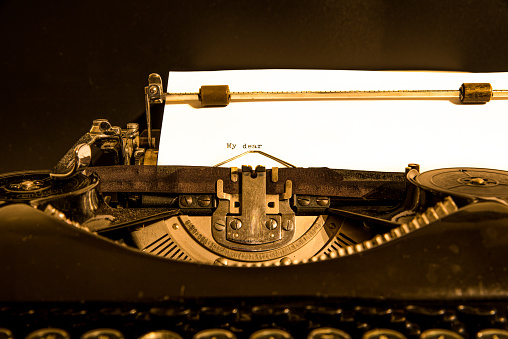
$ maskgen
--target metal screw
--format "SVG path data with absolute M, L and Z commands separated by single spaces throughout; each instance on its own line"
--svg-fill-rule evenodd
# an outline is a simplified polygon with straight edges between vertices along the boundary
M 211 197 L 209 196 L 199 196 L 197 201 L 199 206 L 202 207 L 206 207 L 210 205 L 211 201 Z
M 269 230 L 273 230 L 276 229 L 278 225 L 276 220 L 272 218 L 268 219 L 265 223 L 265 225 Z
M 292 220 L 286 220 L 285 224 L 284 222 L 283 225 L 283 229 L 286 231 L 292 231 L 294 228 L 294 224 Z
M 238 230 L 242 227 L 242 223 L 241 220 L 237 219 L 233 219 L 230 223 L 230 227 L 234 230 Z
M 471 183 L 478 185 L 485 185 L 486 183 L 487 182 L 483 179 L 478 177 L 474 177 L 476 178 L 471 179 Z
M 176 223 L 175 222 L 172 226 L 173 229 L 175 230 L 179 229 L 179 225 Z
M 186 207 L 192 204 L 193 201 L 192 196 L 187 195 L 183 195 L 185 196 L 180 197 L 180 204 L 185 207 Z
M 329 201 L 328 197 L 317 197 L 316 200 L 317 204 L 321 206 L 325 206 L 328 205 Z
M 329 224 L 329 228 L 333 230 L 334 229 L 336 228 L 336 224 L 332 222 L 332 223 Z
M 214 224 L 215 229 L 218 231 L 223 231 L 225 228 L 225 221 L 221 219 L 222 220 L 217 220 Z
M 150 85 L 149 91 L 151 94 L 155 94 L 158 93 L 158 89 L 157 86 L 153 85 L 151 87 Z
M 227 259 L 223 258 L 218 258 L 214 261 L 214 265 L 223 266 L 227 266 L 228 264 L 228 263 Z
M 310 203 L 310 197 L 306 196 L 298 196 L 297 199 L 298 204 L 300 204 L 302 206 L 308 206 Z

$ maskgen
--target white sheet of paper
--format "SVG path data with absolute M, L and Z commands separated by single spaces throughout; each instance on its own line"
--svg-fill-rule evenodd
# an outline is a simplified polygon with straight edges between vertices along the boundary
M 504 149 L 507 142 L 508 100 L 494 100 L 484 105 L 459 105 L 446 100 L 340 100 L 324 101 L 234 102 L 226 107 L 194 108 L 187 104 L 165 104 L 158 159 L 158 165 L 182 165 L 213 166 L 249 150 L 259 150 L 299 167 L 323 167 L 347 169 L 387 171 L 403 171 L 407 163 L 420 163 L 422 171 L 438 168 L 463 166 L 508 170 L 508 159 Z M 508 73 L 389 72 L 317 70 L 241 70 L 235 71 L 187 72 L 170 72 L 167 92 L 198 92 L 202 85 L 229 85 L 231 92 L 250 91 L 331 91 L 354 90 L 458 90 L 463 82 L 490 82 L 494 89 L 508 89 Z M 259 154 L 249 154 L 223 166 L 228 167 L 246 165 L 283 166 Z

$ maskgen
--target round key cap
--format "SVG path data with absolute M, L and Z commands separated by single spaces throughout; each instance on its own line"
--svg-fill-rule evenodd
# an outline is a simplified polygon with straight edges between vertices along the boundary
M 0 328 L 0 339 L 13 339 L 13 333 L 8 329 L 4 328 Z
M 193 339 L 236 339 L 236 336 L 230 331 L 222 329 L 207 329 L 196 333 L 193 337 Z
M 351 336 L 347 333 L 341 330 L 334 328 L 328 327 L 324 327 L 322 328 L 314 329 L 314 330 L 310 332 L 307 338 L 308 339 L 351 339 Z
M 367 332 L 362 336 L 362 339 L 406 339 L 406 337 L 401 333 L 397 331 L 389 329 L 385 329 L 383 328 L 381 329 L 374 329 Z
M 39 329 L 32 332 L 25 338 L 27 339 L 70 339 L 70 335 L 65 331 L 61 329 L 55 328 L 46 328 L 42 329 Z
M 291 339 L 293 338 L 290 333 L 287 332 L 283 330 L 277 329 L 264 329 L 255 332 L 248 338 L 251 339 Z
M 508 339 L 508 331 L 500 329 L 486 329 L 479 331 L 477 334 L 477 339 Z
M 119 331 L 114 329 L 105 328 L 101 328 L 99 329 L 95 329 L 87 332 L 81 336 L 81 339 L 124 339 L 124 338 L 123 334 Z
M 420 339 L 464 339 L 461 335 L 455 332 L 443 329 L 430 329 L 425 331 L 421 334 Z
M 159 330 L 157 331 L 153 331 L 145 334 L 138 339 L 183 339 L 180 335 L 172 331 L 166 330 Z

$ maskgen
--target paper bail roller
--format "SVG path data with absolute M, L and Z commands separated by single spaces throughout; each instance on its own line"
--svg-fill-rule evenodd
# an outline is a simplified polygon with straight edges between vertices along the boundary
M 460 89 L 460 99 L 462 103 L 467 104 L 481 104 L 489 102 L 492 96 L 492 87 L 490 83 L 463 83 Z
M 230 103 L 231 99 L 230 91 L 228 85 L 207 85 L 205 86 L 201 86 L 199 93 L 199 99 L 203 107 L 216 106 L 226 106 Z

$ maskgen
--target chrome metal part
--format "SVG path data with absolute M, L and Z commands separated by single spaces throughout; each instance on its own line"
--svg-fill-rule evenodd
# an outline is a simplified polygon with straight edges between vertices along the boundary
M 225 106 L 232 102 L 261 101 L 284 101 L 307 100 L 344 100 L 351 99 L 355 100 L 370 99 L 388 99 L 392 100 L 399 99 L 422 99 L 445 100 L 460 99 L 462 103 L 482 104 L 494 99 L 508 99 L 508 90 L 493 90 L 491 85 L 487 83 L 465 83 L 457 90 L 401 90 L 379 91 L 305 91 L 283 92 L 266 92 L 262 91 L 250 92 L 230 92 L 228 85 L 206 86 L 202 86 L 198 93 L 163 93 L 162 99 L 166 101 L 175 103 L 182 102 L 195 101 L 200 102 L 203 107 L 214 106 Z
M 99 183 L 98 176 L 94 174 L 89 176 L 79 173 L 65 180 L 56 180 L 51 178 L 48 171 L 27 171 L 25 172 L 17 172 L 0 175 L 0 205 L 14 203 L 24 203 L 42 210 L 49 204 L 60 213 L 64 213 L 65 217 L 77 222 L 83 222 L 92 217 L 97 209 L 99 204 L 98 199 L 97 186 Z
M 136 123 L 128 123 L 127 128 L 124 132 L 122 136 L 123 144 L 123 154 L 124 158 L 123 161 L 124 165 L 131 165 L 133 161 L 132 162 L 133 157 L 135 163 L 136 152 L 139 147 L 139 125 Z M 139 156 L 139 152 L 137 155 Z
M 61 180 L 70 178 L 90 166 L 93 156 L 92 146 L 97 146 L 97 148 L 107 152 L 123 152 L 121 145 L 123 145 L 122 132 L 119 127 L 112 126 L 107 119 L 97 119 L 93 121 L 90 131 L 81 137 L 69 151 L 60 160 L 50 173 L 51 178 Z
M 260 165 L 254 170 L 249 166 L 243 166 L 241 173 L 241 194 L 229 194 L 224 192 L 222 179 L 217 181 L 217 196 L 219 200 L 218 207 L 212 217 L 212 233 L 216 241 L 223 246 L 233 249 L 239 249 L 249 251 L 263 251 L 280 247 L 290 242 L 294 234 L 294 220 L 295 216 L 289 205 L 289 199 L 292 195 L 291 184 L 286 182 L 285 191 L 282 195 L 266 195 L 266 169 Z M 215 225 L 226 225 L 225 231 Z M 281 225 L 287 225 L 284 229 Z
M 130 232 L 137 247 L 145 252 L 170 259 L 184 261 L 193 261 L 199 263 L 212 265 L 243 266 L 274 266 L 307 263 L 312 257 L 314 261 L 338 257 L 336 251 L 365 241 L 372 238 L 373 234 L 358 227 L 358 223 L 351 223 L 341 216 L 297 216 L 295 224 L 295 235 L 290 243 L 277 249 L 262 251 L 250 251 L 230 249 L 219 244 L 214 240 L 210 226 L 211 216 L 192 216 L 180 215 L 139 227 Z M 213 228 L 225 230 L 225 225 L 215 224 Z
M 148 86 L 145 87 L 145 104 L 147 124 L 148 140 L 149 148 L 154 147 L 154 144 L 152 138 L 151 112 L 150 108 L 152 104 L 158 104 L 162 103 L 164 99 L 163 90 L 162 80 L 159 74 L 151 73 L 148 78 Z

